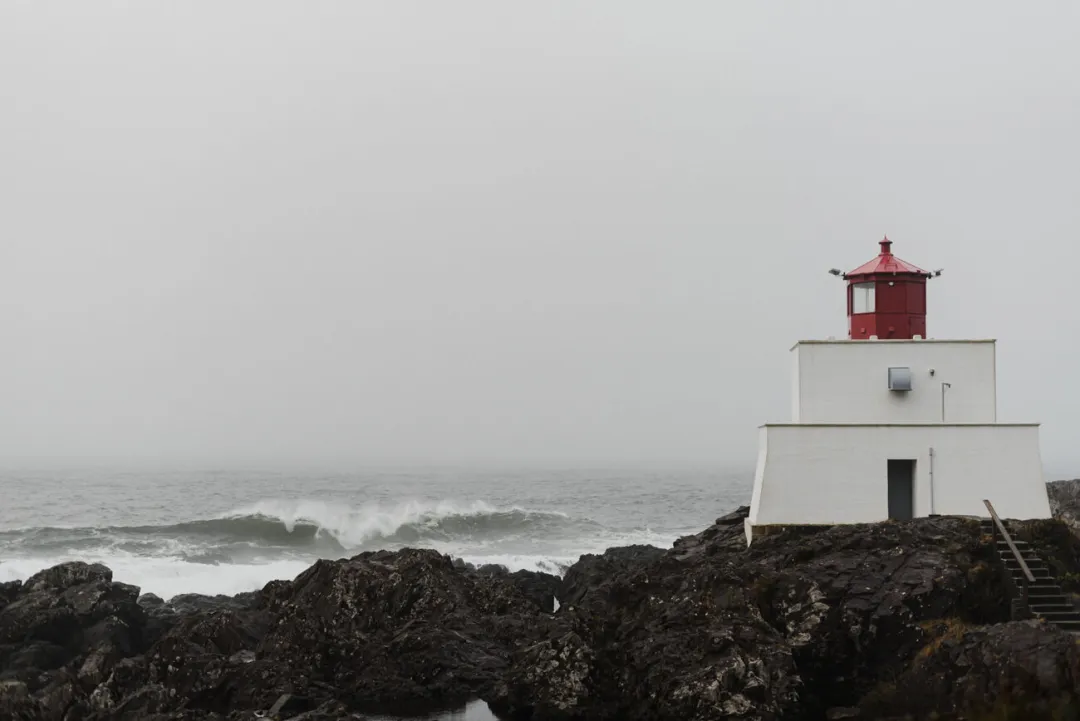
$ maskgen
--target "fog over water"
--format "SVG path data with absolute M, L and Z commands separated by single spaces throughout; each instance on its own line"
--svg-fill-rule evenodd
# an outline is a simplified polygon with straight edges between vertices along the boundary
M 997 338 L 1000 420 L 1040 422 L 1048 474 L 1080 474 L 1080 453 L 1073 442 L 1080 388 L 1074 368 L 1080 345 L 1066 271 L 1080 261 L 1080 152 L 1079 7 L 1076 3 L 645 3 L 293 3 L 3 3 L 0 11 L 0 256 L 0 460 L 6 466 L 88 467 L 94 464 L 266 466 L 422 463 L 576 467 L 594 463 L 752 469 L 758 424 L 788 418 L 788 349 L 795 340 L 845 334 L 843 285 L 825 271 L 870 260 L 885 232 L 899 257 L 946 273 L 930 283 L 928 328 L 931 337 Z

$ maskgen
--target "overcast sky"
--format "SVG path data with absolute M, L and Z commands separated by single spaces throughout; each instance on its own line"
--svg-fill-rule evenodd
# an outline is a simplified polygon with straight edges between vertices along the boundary
M 197 462 L 689 462 L 752 468 L 759 423 L 789 419 L 789 348 L 796 339 L 846 334 L 843 285 L 827 268 L 853 268 L 875 255 L 884 232 L 901 258 L 946 272 L 930 285 L 928 331 L 932 337 L 998 337 L 999 419 L 1041 422 L 1046 466 L 1080 473 L 1080 324 L 1071 268 L 1080 263 L 1080 3 L 1063 2 L 531 2 L 6 2 L 0 14 L 0 458 L 174 460 Z

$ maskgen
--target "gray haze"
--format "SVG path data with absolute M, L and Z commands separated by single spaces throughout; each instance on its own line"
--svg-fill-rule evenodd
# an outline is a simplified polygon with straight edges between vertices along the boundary
M 681 462 L 753 467 L 758 424 L 788 417 L 789 348 L 795 339 L 845 335 L 843 284 L 825 271 L 868 261 L 887 232 L 899 257 L 947 272 L 930 286 L 930 336 L 999 338 L 1000 420 L 1042 421 L 1046 466 L 1076 471 L 1080 455 L 1073 442 L 1080 412 L 1080 330 L 1070 269 L 1080 262 L 1080 46 L 1080 5 L 1075 2 L 830 3 L 608 2 L 37 2 L 9 0 L 0 6 L 0 459 L 220 462 Z

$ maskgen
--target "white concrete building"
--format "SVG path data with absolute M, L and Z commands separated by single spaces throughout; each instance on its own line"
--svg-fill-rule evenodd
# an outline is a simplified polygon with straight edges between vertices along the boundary
M 1051 517 L 1040 455 L 1038 424 L 997 422 L 996 343 L 992 340 L 925 340 L 925 284 L 934 275 L 893 257 L 887 238 L 878 257 L 850 273 L 833 272 L 848 281 L 849 339 L 799 341 L 792 349 L 792 421 L 766 424 L 760 428 L 759 453 L 749 517 L 746 522 L 748 543 L 757 527 L 777 525 L 859 523 L 933 515 L 987 516 L 983 499 L 989 499 L 1001 517 L 1022 519 Z

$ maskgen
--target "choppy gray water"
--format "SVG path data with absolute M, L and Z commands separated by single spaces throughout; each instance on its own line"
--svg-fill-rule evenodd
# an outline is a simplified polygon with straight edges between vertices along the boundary
M 431 547 L 472 562 L 559 572 L 582 554 L 636 542 L 665 546 L 681 535 L 696 532 L 749 498 L 753 472 L 576 470 L 546 471 L 391 470 L 329 473 L 205 471 L 165 472 L 88 470 L 8 471 L 0 475 L 0 581 L 21 578 L 62 560 L 101 561 L 112 568 L 117 579 L 165 597 L 184 592 L 233 593 L 257 588 L 275 578 L 292 578 L 318 558 L 342 558 L 364 550 L 410 546 Z

